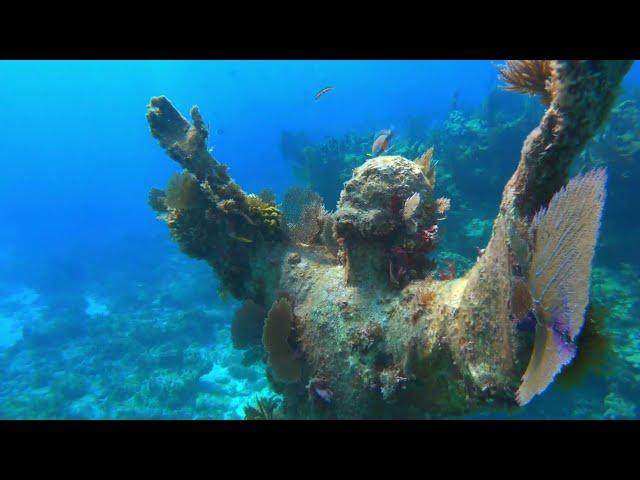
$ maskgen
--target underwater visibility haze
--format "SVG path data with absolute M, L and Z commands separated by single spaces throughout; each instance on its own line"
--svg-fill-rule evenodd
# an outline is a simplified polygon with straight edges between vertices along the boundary
M 265 61 L 0 61 L 0 156 L 2 160 L 0 230 L 0 419 L 636 419 L 640 414 L 640 224 L 636 210 L 640 199 L 640 67 L 631 61 Z

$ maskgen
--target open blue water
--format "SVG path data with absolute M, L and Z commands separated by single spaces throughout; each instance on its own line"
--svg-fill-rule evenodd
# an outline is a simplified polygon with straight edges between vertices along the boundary
M 281 131 L 304 131 L 313 142 L 352 132 L 368 134 L 393 125 L 401 137 L 408 118 L 421 117 L 425 130 L 440 128 L 450 114 L 453 95 L 457 93 L 459 110 L 475 113 L 498 84 L 495 61 L 0 61 L 0 341 L 0 418 L 242 418 L 242 407 L 258 394 L 271 394 L 261 362 L 243 366 L 241 353 L 231 347 L 228 324 L 238 303 L 217 298 L 215 276 L 205 264 L 184 256 L 147 204 L 148 189 L 165 185 L 171 174 L 180 170 L 149 134 L 144 112 L 151 96 L 166 95 L 184 115 L 196 103 L 213 133 L 209 140 L 216 159 L 229 165 L 231 175 L 246 191 L 257 192 L 269 186 L 280 201 L 287 188 L 300 183 L 280 148 Z M 638 319 L 640 291 L 640 256 L 628 237 L 640 240 L 636 219 L 625 208 L 605 210 L 605 224 L 596 261 L 599 294 L 616 312 L 607 320 L 616 340 L 614 373 L 607 376 L 590 375 L 582 384 L 567 391 L 554 387 L 513 418 L 636 418 L 640 413 L 640 325 Z M 609 193 L 615 198 L 618 183 L 634 196 L 626 201 L 640 203 L 640 157 L 636 151 L 614 174 Z M 636 64 L 625 79 L 625 95 L 640 89 L 640 65 Z M 500 178 L 508 178 L 518 162 L 517 155 L 497 159 Z M 479 190 L 496 208 L 503 184 L 492 184 Z M 312 96 L 327 84 L 336 88 L 315 102 Z M 190 326 L 200 322 L 203 330 Z

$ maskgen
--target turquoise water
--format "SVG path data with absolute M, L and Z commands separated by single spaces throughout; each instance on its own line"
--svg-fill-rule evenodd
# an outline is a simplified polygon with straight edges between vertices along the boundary
M 166 95 L 184 115 L 196 103 L 209 125 L 209 143 L 217 160 L 228 165 L 231 176 L 249 193 L 271 188 L 280 202 L 291 185 L 313 187 L 313 179 L 295 170 L 296 161 L 283 151 L 283 132 L 304 133 L 307 142 L 317 144 L 349 134 L 372 137 L 375 132 L 393 125 L 399 145 L 438 138 L 446 144 L 439 158 L 444 188 L 454 205 L 440 259 L 455 258 L 461 270 L 474 262 L 477 246 L 485 245 L 505 182 L 514 170 L 524 137 L 537 123 L 543 111 L 537 100 L 499 91 L 495 61 L 0 61 L 0 154 L 3 170 L 0 180 L 0 299 L 0 418 L 193 418 L 242 419 L 244 406 L 258 395 L 272 395 L 262 360 L 251 361 L 231 344 L 230 323 L 238 302 L 218 297 L 216 277 L 207 265 L 182 254 L 146 202 L 150 187 L 163 187 L 179 166 L 167 158 L 150 134 L 144 112 L 151 96 Z M 489 417 L 524 418 L 636 418 L 640 413 L 640 325 L 638 318 L 640 279 L 639 230 L 633 205 L 640 199 L 640 148 L 620 151 L 620 145 L 640 135 L 640 67 L 637 63 L 626 77 L 620 100 L 633 103 L 612 119 L 605 137 L 590 147 L 594 158 L 575 160 L 576 172 L 596 161 L 609 166 L 609 193 L 592 282 L 592 297 L 608 307 L 607 330 L 614 342 L 612 362 L 606 375 L 589 372 L 580 384 L 567 389 L 555 386 L 520 411 L 510 414 L 491 413 Z M 339 165 L 319 188 L 329 210 L 335 209 L 335 194 L 344 182 Z M 531 112 L 518 131 L 506 135 L 500 128 L 526 111 Z M 316 92 L 329 84 L 335 89 L 314 102 Z M 476 134 L 453 136 L 456 127 Z M 462 145 L 470 147 L 467 152 L 454 150 Z

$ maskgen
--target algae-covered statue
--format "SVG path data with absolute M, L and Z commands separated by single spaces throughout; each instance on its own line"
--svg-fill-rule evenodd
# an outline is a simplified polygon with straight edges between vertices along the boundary
M 196 106 L 192 108 L 190 124 L 165 97 L 153 97 L 146 113 L 152 135 L 184 171 L 172 178 L 166 190 L 152 189 L 149 200 L 185 254 L 207 261 L 218 274 L 223 290 L 245 302 L 233 321 L 233 340 L 239 348 L 262 342 L 270 383 L 284 398 L 280 418 L 430 418 L 517 407 L 545 390 L 560 370 L 574 358 L 588 300 L 590 271 L 605 195 L 606 172 L 599 168 L 568 181 L 569 165 L 607 118 L 623 77 L 632 64 L 628 61 L 509 61 L 501 73 L 512 90 L 538 95 L 547 108 L 539 125 L 526 137 L 515 173 L 506 185 L 490 241 L 473 267 L 462 278 L 433 278 L 430 256 L 439 243 L 438 226 L 450 204 L 433 196 L 437 173 L 429 150 L 415 160 L 392 155 L 373 158 L 354 170 L 352 178 L 345 183 L 335 212 L 329 213 L 312 200 L 299 212 L 296 230 L 290 227 L 272 195 L 245 194 L 207 150 L 207 128 Z

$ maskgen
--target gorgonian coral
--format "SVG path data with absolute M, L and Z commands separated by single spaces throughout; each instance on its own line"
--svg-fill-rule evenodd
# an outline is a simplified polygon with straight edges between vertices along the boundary
M 504 90 L 538 96 L 544 105 L 549 105 L 554 97 L 555 86 L 553 80 L 553 62 L 549 60 L 508 60 L 506 64 L 499 68 L 499 78 L 505 82 Z
M 165 193 L 163 190 L 156 188 L 152 188 L 149 193 L 148 198 L 148 203 L 151 208 L 158 213 L 163 213 L 167 211 L 167 206 L 165 202 Z
M 180 210 L 185 210 L 198 207 L 202 201 L 202 196 L 199 183 L 195 176 L 185 170 L 179 174 L 175 174 L 171 177 L 166 190 L 165 203 L 168 207 Z
M 290 236 L 295 242 L 305 244 L 312 244 L 319 240 L 325 224 L 330 216 L 321 204 L 317 203 L 313 203 L 305 206 L 299 221 L 294 224 L 289 225 Z
M 264 327 L 262 340 L 265 349 L 268 355 L 268 364 L 271 369 L 274 378 L 278 381 L 285 383 L 295 383 L 301 378 L 301 363 L 288 341 L 293 325 L 294 318 L 292 308 L 288 299 L 282 297 L 275 301 L 268 314 Z
M 293 224 L 297 223 L 300 219 L 304 210 L 307 205 L 316 204 L 322 205 L 323 203 L 322 197 L 313 191 L 298 187 L 292 187 L 286 191 L 283 202 L 281 206 L 281 210 L 284 217 L 288 223 Z
M 562 368 L 572 360 L 576 353 L 575 341 L 583 326 L 585 309 L 588 303 L 591 266 L 605 198 L 606 173 L 604 169 L 595 169 L 572 180 L 553 197 L 548 207 L 539 211 L 532 220 L 530 236 L 535 240 L 529 276 L 529 284 L 537 320 L 536 334 L 533 353 L 517 393 L 517 400 L 520 405 L 528 403 L 533 396 L 545 390 Z
M 265 309 L 251 300 L 246 300 L 235 313 L 231 327 L 231 334 L 234 347 L 238 349 L 244 349 L 260 342 L 262 334 L 265 315 Z
M 556 382 L 563 388 L 571 388 L 583 382 L 589 374 L 602 376 L 609 372 L 612 365 L 614 340 L 610 331 L 607 330 L 606 321 L 610 314 L 610 310 L 603 305 L 590 303 L 585 314 L 585 324 L 577 342 L 578 352 L 574 361 L 563 370 L 557 378 Z

